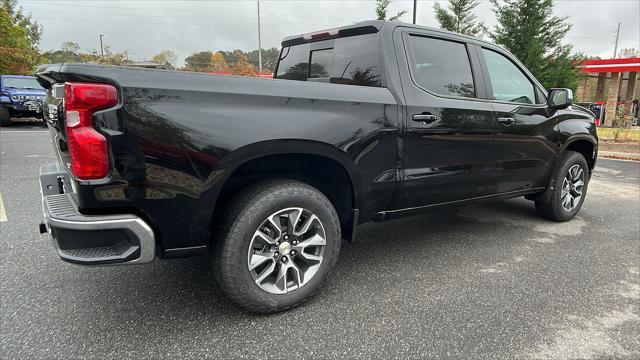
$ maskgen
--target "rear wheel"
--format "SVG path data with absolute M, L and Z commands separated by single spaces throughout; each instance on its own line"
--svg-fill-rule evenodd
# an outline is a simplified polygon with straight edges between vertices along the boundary
M 11 118 L 10 114 L 9 109 L 2 105 L 0 105 L 0 126 L 4 127 L 12 125 L 11 124 Z
M 335 265 L 339 254 L 341 234 L 337 213 L 329 200 L 315 188 L 297 181 L 286 180 L 264 182 L 253 186 L 235 198 L 228 209 L 226 218 L 222 228 L 220 243 L 214 255 L 215 274 L 221 287 L 229 297 L 242 307 L 251 311 L 263 313 L 277 312 L 297 306 L 307 299 L 319 288 Z
M 584 201 L 588 185 L 590 171 L 583 155 L 577 152 L 571 151 L 566 151 L 559 160 L 556 170 L 554 172 L 554 188 L 549 202 L 544 202 L 536 201 L 535 205 L 538 212 L 542 217 L 556 221 L 567 221 L 573 218 L 579 211 Z

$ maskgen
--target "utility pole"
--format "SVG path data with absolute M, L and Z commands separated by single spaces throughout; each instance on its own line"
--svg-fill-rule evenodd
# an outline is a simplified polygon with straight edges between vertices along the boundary
M 614 59 L 617 58 L 617 51 L 619 39 L 620 29 L 621 24 L 619 21 L 618 24 L 616 35 L 616 39 L 615 44 L 613 57 Z
M 417 0 L 414 0 L 413 5 L 413 24 L 416 24 L 416 20 L 417 4 Z
M 261 34 L 260 13 L 260 3 L 261 2 L 257 1 L 257 12 L 258 32 L 258 53 L 259 67 L 259 71 L 261 74 L 263 70 L 262 63 L 262 59 L 261 38 Z
M 103 39 L 104 35 L 102 34 L 99 35 L 100 39 L 101 55 L 104 59 L 104 52 L 103 43 Z

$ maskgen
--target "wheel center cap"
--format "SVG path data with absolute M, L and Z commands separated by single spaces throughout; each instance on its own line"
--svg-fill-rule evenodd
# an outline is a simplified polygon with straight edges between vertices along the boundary
M 278 249 L 279 253 L 284 255 L 288 255 L 291 249 L 291 246 L 289 242 L 283 242 L 279 245 Z

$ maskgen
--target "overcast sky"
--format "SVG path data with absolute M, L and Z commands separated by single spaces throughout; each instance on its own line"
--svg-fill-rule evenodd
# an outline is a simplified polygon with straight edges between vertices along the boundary
M 44 51 L 59 48 L 63 41 L 77 42 L 84 51 L 99 49 L 99 34 L 105 34 L 104 41 L 116 51 L 128 50 L 132 60 L 147 60 L 163 49 L 172 49 L 178 53 L 181 62 L 193 52 L 201 50 L 257 49 L 257 5 L 255 0 L 216 1 L 212 0 L 187 1 L 173 0 L 18 0 L 18 4 L 44 27 L 40 48 Z M 555 0 L 555 15 L 568 16 L 573 28 L 565 40 L 574 46 L 575 50 L 609 59 L 613 54 L 617 22 L 621 23 L 619 48 L 640 48 L 640 0 Z M 261 0 L 262 48 L 279 47 L 281 39 L 286 36 L 334 27 L 375 18 L 375 0 Z M 417 24 L 438 27 L 433 12 L 434 1 L 420 0 L 418 4 Z M 492 27 L 496 21 L 489 0 L 481 0 L 476 10 L 479 20 Z M 412 22 L 413 0 L 396 0 L 391 3 L 389 15 L 404 9 L 408 11 L 400 20 Z

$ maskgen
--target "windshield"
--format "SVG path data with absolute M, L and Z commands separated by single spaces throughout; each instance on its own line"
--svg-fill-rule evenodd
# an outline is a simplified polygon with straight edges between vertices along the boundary
M 2 77 L 2 87 L 8 87 L 26 89 L 42 89 L 39 83 L 33 78 L 28 78 L 6 77 Z

